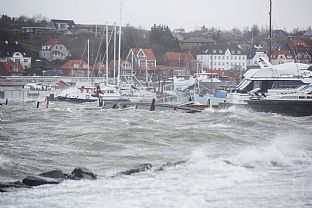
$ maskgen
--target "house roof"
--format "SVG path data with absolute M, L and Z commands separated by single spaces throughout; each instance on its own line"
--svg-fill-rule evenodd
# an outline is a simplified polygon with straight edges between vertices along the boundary
M 20 63 L 10 62 L 0 62 L 0 74 L 5 76 L 8 75 L 15 73 L 22 74 L 26 74 L 26 72 L 24 68 Z M 18 68 L 18 72 L 16 72 L 12 69 L 17 68 Z
M 0 49 L 0 57 L 12 57 L 14 53 L 19 52 L 25 57 L 27 57 L 28 56 L 26 51 L 22 46 L 21 44 L 16 41 L 5 41 L 1 44 Z
M 156 57 L 152 49 L 142 48 L 133 48 L 131 49 L 135 55 L 137 55 L 140 51 L 144 51 L 143 52 L 145 55 L 148 61 L 149 60 L 156 60 Z
M 239 46 L 235 44 L 223 43 L 214 43 L 216 44 L 211 44 L 207 46 L 205 50 L 202 52 L 205 54 L 213 54 L 220 55 L 224 54 L 227 49 L 231 52 L 232 55 L 243 55 L 242 52 L 242 50 L 238 47 Z
M 83 67 L 88 64 L 87 63 L 87 62 L 83 60 L 70 60 L 68 61 L 59 68 L 66 70 L 70 70 L 77 69 L 75 66 L 75 65 L 77 66 L 78 65 L 80 70 L 84 70 L 88 69 Z M 90 68 L 91 70 L 91 67 Z
M 286 50 L 279 50 L 272 52 L 271 57 L 273 59 L 277 59 L 279 55 L 284 55 L 286 58 L 293 59 L 293 55 L 290 51 Z
M 192 37 L 179 41 L 182 43 L 214 43 L 215 41 L 211 39 L 207 39 L 202 37 Z
M 305 36 L 312 36 L 312 31 L 304 31 L 306 32 L 302 35 Z
M 310 46 L 306 44 L 304 40 L 298 39 L 292 41 L 292 45 L 293 47 L 297 47 L 301 46 L 305 48 L 310 48 Z
M 169 61 L 185 61 L 190 59 L 194 59 L 192 55 L 189 53 L 173 52 L 167 52 L 166 51 L 165 56 Z
M 76 26 L 73 20 L 66 20 L 52 19 L 51 21 L 54 25 L 59 24 L 68 24 L 69 28 L 67 29 L 76 29 Z
M 52 46 L 56 44 L 64 44 L 58 39 L 51 39 L 47 41 L 46 44 L 47 45 L 52 45 Z

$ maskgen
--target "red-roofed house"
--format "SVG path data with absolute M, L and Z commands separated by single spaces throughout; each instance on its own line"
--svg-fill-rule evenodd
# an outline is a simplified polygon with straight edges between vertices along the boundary
M 70 60 L 68 61 L 60 67 L 63 71 L 65 75 L 70 76 L 87 76 L 88 64 L 83 60 Z M 89 72 L 90 74 L 92 69 L 90 66 L 89 68 Z
M 194 58 L 191 54 L 191 53 L 172 52 L 166 52 L 164 56 L 165 66 L 176 67 L 186 67 L 190 68 L 193 67 L 194 59 Z
M 55 60 L 63 60 L 70 56 L 70 52 L 69 51 L 66 47 L 60 40 L 56 39 L 50 39 L 42 46 L 42 50 L 40 51 L 39 52 L 39 58 L 47 60 L 50 62 L 54 61 Z
M 26 74 L 26 72 L 24 68 L 21 64 L 22 63 L 18 63 L 11 61 L 7 62 L 0 62 L 0 75 L 3 76 L 9 76 L 16 75 L 20 76 Z
M 286 63 L 290 62 L 294 62 L 294 57 L 292 53 L 290 51 L 286 50 L 276 50 L 278 51 L 274 51 L 271 55 L 271 63 L 274 65 Z
M 134 67 L 140 67 L 138 68 L 145 67 L 146 69 L 149 68 L 155 68 L 156 66 L 156 57 L 152 49 L 140 48 L 131 48 L 126 58 L 131 64 L 133 60 Z
M 15 41 L 4 41 L 0 46 L 0 62 L 7 62 L 7 63 L 11 62 L 20 63 L 23 67 L 26 70 L 31 68 L 31 58 L 29 55 L 19 42 Z
M 308 49 L 306 48 L 310 48 L 311 47 L 307 44 L 306 44 L 304 40 L 298 39 L 294 39 L 296 40 L 292 40 L 292 47 L 302 47 Z
M 309 45 L 303 40 L 299 39 L 295 39 L 297 40 L 293 40 L 291 45 L 291 49 L 294 53 L 295 58 L 296 62 L 309 64 L 312 63 L 311 53 L 310 55 L 309 51 L 311 51 L 311 49 Z

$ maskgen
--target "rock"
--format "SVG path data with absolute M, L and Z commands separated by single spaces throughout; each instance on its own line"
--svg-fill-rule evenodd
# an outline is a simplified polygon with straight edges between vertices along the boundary
M 163 165 L 154 171 L 162 171 L 166 168 L 171 167 L 175 167 L 175 166 L 184 164 L 188 161 L 184 160 L 180 160 L 182 161 L 178 161 L 173 163 L 174 162 L 169 162 Z
M 47 184 L 58 184 L 62 182 L 63 180 L 64 179 L 56 178 L 58 179 L 54 178 L 50 178 L 41 176 L 28 176 L 22 180 L 23 184 L 30 186 L 37 186 Z
M 235 164 L 228 160 L 224 160 L 222 161 L 229 165 L 241 167 L 247 168 L 251 169 L 252 168 L 256 168 L 254 166 L 248 165 L 240 166 Z
M 275 161 L 270 161 L 270 162 L 273 167 L 280 167 L 282 166 Z
M 227 163 L 226 164 L 235 166 L 231 161 L 227 160 L 223 160 L 223 162 Z
M 41 176 L 51 178 L 59 178 L 64 179 L 66 178 L 66 174 L 65 174 L 60 170 L 51 170 L 53 171 L 49 171 L 44 173 L 39 174 L 39 176 Z
M 31 187 L 24 184 L 20 181 L 15 181 L 13 182 L 0 182 L 0 192 L 6 192 L 10 190 L 8 189 L 15 188 L 29 188 Z
M 142 164 L 135 168 L 128 170 L 118 173 L 117 172 L 117 176 L 122 175 L 131 175 L 137 173 L 146 171 L 151 169 L 152 167 L 152 165 L 148 163 L 144 164 Z
M 76 180 L 85 179 L 93 180 L 97 179 L 97 176 L 88 169 L 87 168 L 79 167 L 78 167 L 73 170 L 73 171 L 67 178 L 72 180 Z

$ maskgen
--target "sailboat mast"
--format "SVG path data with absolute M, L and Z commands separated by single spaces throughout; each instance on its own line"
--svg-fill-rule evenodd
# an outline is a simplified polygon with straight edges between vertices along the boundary
M 113 63 L 113 77 L 114 75 L 113 83 L 115 87 L 116 83 L 116 35 L 117 31 L 116 22 L 114 22 L 114 49 L 113 54 L 114 52 L 113 58 L 114 62 Z
M 108 23 L 106 23 L 106 84 L 108 84 Z
M 119 39 L 118 54 L 118 70 L 117 74 L 118 72 L 117 79 L 117 85 L 119 88 L 120 84 L 120 79 L 121 63 L 121 31 L 122 17 L 121 12 L 122 14 L 122 0 L 120 3 L 120 18 L 119 33 Z
M 88 55 L 87 53 L 88 56 L 87 59 L 88 64 L 87 69 L 87 80 L 89 83 L 89 77 L 90 63 L 89 65 L 90 61 L 89 58 L 90 60 L 89 56 L 90 58 L 89 52 L 90 54 L 89 47 L 89 38 L 87 41 L 88 52 L 87 50 Z
M 269 62 L 271 58 L 271 54 L 272 40 L 272 0 L 268 0 L 270 1 L 270 5 L 269 18 Z

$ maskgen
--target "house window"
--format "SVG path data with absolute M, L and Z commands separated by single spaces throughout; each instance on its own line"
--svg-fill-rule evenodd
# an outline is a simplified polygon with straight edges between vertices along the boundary
M 231 50 L 231 54 L 235 54 L 235 51 L 233 50 Z
M 213 53 L 216 53 L 216 50 L 213 50 Z
M 240 52 L 238 49 L 237 54 L 241 54 L 241 50 Z
M 16 64 L 17 63 L 20 63 L 20 59 L 15 59 Z
M 222 50 L 219 50 L 219 53 L 222 53 Z
M 24 63 L 28 63 L 28 59 L 24 59 Z

